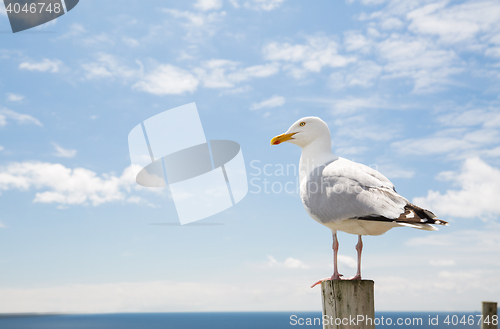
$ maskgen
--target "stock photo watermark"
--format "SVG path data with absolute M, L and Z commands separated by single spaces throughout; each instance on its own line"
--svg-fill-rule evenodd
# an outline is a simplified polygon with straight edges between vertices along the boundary
M 264 163 L 260 160 L 253 160 L 250 162 L 249 175 L 249 193 L 254 194 L 280 194 L 284 193 L 289 194 L 298 194 L 302 189 L 304 193 L 312 194 L 323 193 L 329 194 L 334 193 L 338 194 L 345 193 L 360 193 L 364 188 L 358 184 L 337 184 L 338 177 L 343 176 L 349 176 L 349 170 L 351 170 L 354 178 L 356 174 L 355 168 L 342 168 L 342 173 L 336 173 L 335 170 L 330 170 L 326 179 L 322 174 L 322 170 L 330 163 L 320 164 L 312 162 L 298 164 L 274 164 Z M 308 178 L 307 183 L 301 186 L 302 177 L 307 176 Z M 368 167 L 378 171 L 378 167 L 375 163 Z
M 351 316 L 343 318 L 335 318 L 324 314 L 323 317 L 308 318 L 299 317 L 296 315 L 291 315 L 289 319 L 290 326 L 313 326 L 321 325 L 326 326 L 330 325 L 357 326 L 370 326 L 374 325 L 379 326 L 443 326 L 472 326 L 476 327 L 482 324 L 498 326 L 498 315 L 484 317 L 483 315 L 461 315 L 428 315 L 428 317 L 399 317 L 395 318 L 382 316 L 373 318 L 363 315 Z
M 15 33 L 29 29 L 41 25 L 58 18 L 73 9 L 78 4 L 79 0 L 3 0 L 4 2 L 5 8 L 11 27 L 13 33 Z
M 231 207 L 243 199 L 248 191 L 247 176 L 242 152 L 239 144 L 229 140 L 211 140 L 207 141 L 195 103 L 191 103 L 162 112 L 145 120 L 133 128 L 129 134 L 128 141 L 131 162 L 137 184 L 150 188 L 162 188 L 169 187 L 181 225 L 198 221 L 221 212 Z

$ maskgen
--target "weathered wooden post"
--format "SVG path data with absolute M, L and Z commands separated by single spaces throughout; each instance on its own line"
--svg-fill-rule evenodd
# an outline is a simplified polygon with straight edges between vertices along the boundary
M 324 329 L 356 329 L 360 328 L 367 329 L 375 329 L 374 292 L 374 281 L 370 280 L 330 280 L 321 282 L 322 294 L 323 316 Z
M 482 304 L 482 320 L 481 329 L 497 329 L 498 327 L 497 305 L 497 303 L 495 302 L 487 302 L 483 301 Z

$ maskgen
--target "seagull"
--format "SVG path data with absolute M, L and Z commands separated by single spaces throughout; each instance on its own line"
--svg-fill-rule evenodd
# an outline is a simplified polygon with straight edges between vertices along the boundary
M 349 280 L 361 280 L 361 254 L 363 246 L 362 235 L 380 235 L 395 227 L 408 227 L 425 230 L 434 231 L 438 229 L 430 224 L 441 225 L 449 225 L 446 221 L 438 219 L 435 214 L 428 210 L 416 206 L 397 193 L 393 183 L 382 174 L 368 166 L 334 155 L 331 149 L 331 136 L 330 131 L 326 123 L 318 117 L 304 117 L 293 124 L 285 133 L 275 137 L 271 141 L 271 145 L 276 145 L 287 142 L 300 146 L 302 150 L 299 167 L 300 197 L 307 212 L 312 218 L 330 229 L 333 235 L 334 271 L 332 276 L 317 281 L 311 288 L 324 281 L 343 279 L 337 268 L 337 255 L 339 248 L 337 236 L 337 231 L 358 235 L 358 242 L 355 248 L 357 252 L 357 274 Z

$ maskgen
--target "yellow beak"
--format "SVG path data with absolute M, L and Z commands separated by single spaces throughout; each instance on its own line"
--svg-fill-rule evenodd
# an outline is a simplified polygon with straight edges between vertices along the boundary
M 277 145 L 283 142 L 293 139 L 292 136 L 296 134 L 297 133 L 290 133 L 288 134 L 282 134 L 273 138 L 270 143 L 272 145 Z

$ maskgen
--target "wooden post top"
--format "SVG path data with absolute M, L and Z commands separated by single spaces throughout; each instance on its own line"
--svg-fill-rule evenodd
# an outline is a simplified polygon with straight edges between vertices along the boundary
M 324 329 L 352 329 L 356 328 L 371 329 L 375 329 L 374 292 L 374 280 L 329 280 L 321 282 L 323 309 L 323 317 L 329 319 L 329 321 L 324 321 Z
M 497 329 L 498 327 L 497 302 L 482 301 L 482 318 L 481 329 Z

